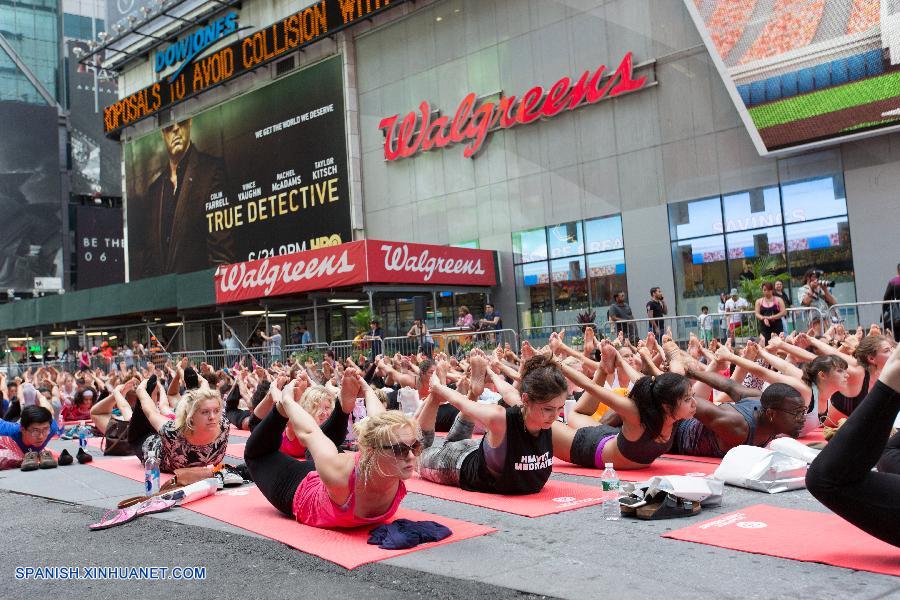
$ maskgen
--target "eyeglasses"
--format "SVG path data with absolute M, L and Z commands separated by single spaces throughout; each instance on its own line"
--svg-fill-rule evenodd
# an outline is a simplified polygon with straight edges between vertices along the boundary
M 424 445 L 420 440 L 416 440 L 411 446 L 402 442 L 390 445 L 379 447 L 383 450 L 388 450 L 392 452 L 395 458 L 406 458 L 411 454 L 414 456 L 418 456 L 424 451 Z
M 49 435 L 51 429 L 49 428 L 33 429 L 35 428 L 29 428 L 24 430 L 30 435 L 33 436 L 39 436 L 44 437 Z
M 774 407 L 771 409 L 776 411 L 783 412 L 797 419 L 804 418 L 807 413 L 807 409 L 805 408 L 793 411 L 786 410 L 781 408 Z

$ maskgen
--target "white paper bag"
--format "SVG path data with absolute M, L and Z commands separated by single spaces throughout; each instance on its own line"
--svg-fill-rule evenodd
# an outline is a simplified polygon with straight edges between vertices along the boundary
M 734 486 L 772 493 L 805 488 L 805 477 L 808 466 L 805 461 L 771 450 L 750 446 L 742 445 L 731 449 L 723 459 L 721 464 L 714 473 L 714 477 Z
M 657 476 L 650 479 L 648 485 L 647 495 L 652 495 L 659 491 L 664 491 L 683 499 L 700 502 L 702 506 L 715 506 L 721 504 L 724 490 L 724 482 L 709 478 L 672 475 L 668 476 Z
M 818 455 L 820 451 L 810 447 L 792 438 L 786 437 L 782 437 L 772 441 L 767 447 L 770 450 L 782 453 L 810 464 Z
M 410 387 L 403 387 L 398 391 L 397 396 L 401 411 L 406 415 L 411 416 L 415 414 L 419 405 L 419 398 L 418 391 Z

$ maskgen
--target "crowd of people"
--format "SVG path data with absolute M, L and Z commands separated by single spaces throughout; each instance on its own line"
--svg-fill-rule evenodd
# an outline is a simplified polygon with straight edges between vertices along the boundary
M 506 345 L 451 355 L 428 345 L 409 355 L 366 355 L 340 360 L 328 351 L 321 361 L 289 358 L 262 365 L 241 358 L 223 369 L 182 361 L 139 366 L 123 360 L 110 370 L 82 368 L 73 374 L 44 367 L 9 381 L 0 374 L 4 420 L 0 425 L 0 468 L 49 469 L 59 464 L 45 446 L 56 435 L 66 435 L 65 425 L 89 420 L 111 453 L 135 454 L 142 463 L 153 462 L 184 486 L 222 471 L 230 431 L 249 430 L 244 470 L 275 508 L 305 524 L 320 527 L 348 527 L 384 521 L 394 514 L 406 491 L 404 481 L 415 475 L 436 483 L 478 492 L 529 494 L 540 491 L 553 473 L 553 457 L 589 468 L 643 469 L 665 453 L 721 457 L 737 445 L 765 446 L 779 436 L 798 438 L 824 424 L 830 443 L 809 470 L 809 490 L 825 505 L 876 537 L 900 545 L 896 522 L 900 481 L 900 434 L 890 432 L 900 405 L 900 349 L 877 326 L 848 332 L 837 322 L 822 333 L 770 331 L 741 347 L 693 333 L 681 346 L 661 326 L 634 343 L 622 330 L 607 340 L 586 326 L 578 348 L 561 333 L 553 333 L 544 347 Z M 755 309 L 774 324 L 784 304 L 774 299 L 774 286 L 767 286 Z M 410 332 L 425 339 L 420 322 Z M 436 432 L 446 432 L 443 443 L 436 443 Z

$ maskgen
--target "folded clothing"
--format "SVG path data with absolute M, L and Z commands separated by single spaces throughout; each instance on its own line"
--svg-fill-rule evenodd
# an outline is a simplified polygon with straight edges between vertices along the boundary
M 433 521 L 413 521 L 406 519 L 398 519 L 390 523 L 379 526 L 371 530 L 368 544 L 377 545 L 383 549 L 394 550 L 412 548 L 420 544 L 439 541 L 450 536 L 452 532 L 449 528 Z

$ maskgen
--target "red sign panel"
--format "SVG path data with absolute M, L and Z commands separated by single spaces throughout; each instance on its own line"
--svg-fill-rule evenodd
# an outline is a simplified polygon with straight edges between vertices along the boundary
M 497 283 L 492 251 L 375 240 L 364 240 L 335 246 L 224 266 L 218 269 L 215 276 L 216 300 L 219 304 L 368 283 L 403 283 L 407 284 L 493 286 Z
M 384 156 L 387 162 L 410 157 L 417 153 L 460 143 L 464 144 L 464 157 L 473 157 L 483 146 L 489 133 L 497 129 L 507 129 L 557 115 L 561 113 L 640 89 L 645 85 L 647 77 L 633 78 L 632 52 L 624 56 L 616 71 L 608 74 L 606 65 L 601 65 L 595 72 L 585 71 L 574 84 L 569 77 L 563 77 L 546 91 L 539 85 L 529 90 L 519 99 L 515 96 L 503 96 L 497 103 L 487 102 L 477 105 L 477 95 L 471 92 L 461 102 L 452 120 L 445 115 L 431 120 L 436 111 L 426 100 L 420 103 L 419 112 L 410 112 L 401 120 L 399 115 L 384 118 L 378 126 L 385 132 Z
M 365 242 L 358 241 L 330 247 L 234 264 L 220 267 L 216 273 L 216 301 L 220 304 L 280 295 L 359 284 L 366 281 L 366 261 Z
M 388 241 L 367 240 L 367 253 L 369 277 L 369 282 L 485 286 L 494 286 L 496 282 L 493 255 L 492 251 Z

